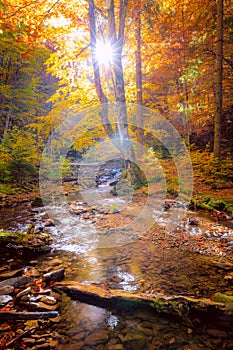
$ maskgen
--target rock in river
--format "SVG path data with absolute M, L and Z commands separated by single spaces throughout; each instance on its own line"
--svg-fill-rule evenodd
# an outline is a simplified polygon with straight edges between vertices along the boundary
M 7 295 L 0 295 L 0 303 L 1 307 L 3 305 L 5 305 L 9 302 L 13 300 L 13 298 L 11 296 Z
M 14 292 L 14 287 L 9 285 L 4 286 L 6 287 L 1 287 L 0 290 L 0 295 L 8 295 Z

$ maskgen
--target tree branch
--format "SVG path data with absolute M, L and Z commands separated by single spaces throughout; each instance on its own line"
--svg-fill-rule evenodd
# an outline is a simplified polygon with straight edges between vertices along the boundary
M 27 4 L 18 8 L 16 11 L 9 15 L 5 17 L 3 17 L 3 19 L 7 19 L 12 17 L 16 15 L 17 13 L 23 9 L 31 6 L 38 2 L 37 0 L 34 1 L 29 4 Z
M 233 68 L 233 61 L 228 59 L 227 58 L 223 56 L 223 61 L 224 61 L 229 65 L 232 70 Z M 214 50 L 209 49 L 205 49 L 202 51 L 206 51 L 205 52 L 210 54 L 216 58 L 217 55 L 216 54 Z
M 105 15 L 102 9 L 101 9 L 97 6 L 95 4 L 95 9 L 101 14 L 104 19 L 108 19 L 108 16 Z
M 91 43 L 89 43 L 89 44 L 82 48 L 78 54 L 77 53 L 77 57 L 78 57 L 87 49 L 91 46 Z

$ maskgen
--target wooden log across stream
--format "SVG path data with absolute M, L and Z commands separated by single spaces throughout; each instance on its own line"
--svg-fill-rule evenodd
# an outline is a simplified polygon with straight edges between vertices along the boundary
M 209 299 L 202 298 L 202 299 L 180 295 L 168 296 L 160 294 L 136 293 L 129 292 L 122 290 L 108 289 L 100 286 L 83 284 L 73 281 L 63 281 L 55 284 L 55 287 L 65 292 L 74 299 L 93 305 L 103 307 L 109 309 L 128 307 L 148 307 L 154 309 L 156 312 L 161 313 L 170 314 L 181 317 L 186 317 L 192 314 L 205 314 L 219 316 L 228 320 L 233 318 L 233 304 L 219 302 L 215 302 Z

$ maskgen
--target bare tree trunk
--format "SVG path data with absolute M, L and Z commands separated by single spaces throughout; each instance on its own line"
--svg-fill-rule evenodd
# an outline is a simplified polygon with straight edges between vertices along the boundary
M 221 129 L 222 107 L 222 77 L 223 63 L 222 65 L 223 59 L 223 0 L 217 0 L 217 54 L 216 56 L 217 60 L 216 89 L 216 106 L 214 134 L 214 157 L 218 160 L 220 160 L 221 150 Z
M 136 87 L 137 93 L 136 98 L 138 106 L 137 123 L 137 155 L 139 159 L 143 156 L 143 142 L 144 138 L 143 125 L 143 115 L 142 106 L 143 102 L 142 97 L 142 71 L 141 50 L 141 14 L 140 16 L 141 7 L 140 9 L 141 1 L 139 1 L 139 6 L 136 17 L 136 40 L 137 44 L 136 57 Z

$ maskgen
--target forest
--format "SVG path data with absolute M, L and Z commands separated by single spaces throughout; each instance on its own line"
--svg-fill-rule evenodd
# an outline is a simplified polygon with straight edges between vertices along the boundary
M 161 350 L 232 349 L 233 267 L 233 65 L 233 8 L 231 0 L 163 0 L 159 1 L 149 0 L 52 0 L 0 0 L 0 317 L 0 349 Z

